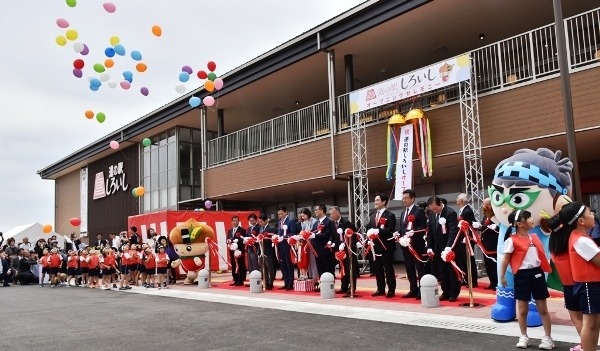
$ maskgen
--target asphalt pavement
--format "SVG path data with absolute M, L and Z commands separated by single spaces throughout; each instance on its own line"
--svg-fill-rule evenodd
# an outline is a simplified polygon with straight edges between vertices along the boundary
M 0 310 L 4 317 L 0 323 L 0 350 L 22 351 L 57 350 L 66 351 L 111 350 L 141 351 L 198 350 L 408 350 L 447 351 L 514 350 L 518 338 L 486 334 L 371 321 L 217 303 L 85 288 L 14 286 L 0 288 Z M 570 345 L 557 342 L 555 350 L 569 350 Z M 532 339 L 532 348 L 537 349 L 539 340 Z

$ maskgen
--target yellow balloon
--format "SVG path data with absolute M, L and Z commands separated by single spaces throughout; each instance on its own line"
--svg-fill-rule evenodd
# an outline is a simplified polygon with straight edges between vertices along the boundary
M 144 195 L 145 191 L 144 187 L 141 186 L 137 188 L 136 189 L 135 191 L 137 196 L 141 196 Z
M 67 42 L 67 39 L 63 36 L 57 36 L 55 42 L 60 46 L 65 46 Z
M 69 40 L 73 41 L 77 39 L 78 37 L 78 33 L 77 31 L 73 29 L 69 29 L 66 33 L 66 38 Z
M 48 224 L 47 224 L 43 226 L 43 233 L 48 234 L 46 233 L 50 233 L 52 230 L 52 225 Z
M 120 40 L 118 36 L 112 36 L 110 39 L 110 43 L 113 47 L 114 46 L 120 43 Z

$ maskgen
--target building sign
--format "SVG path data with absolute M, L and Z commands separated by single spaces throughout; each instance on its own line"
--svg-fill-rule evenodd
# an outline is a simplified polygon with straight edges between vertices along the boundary
M 82 237 L 87 236 L 87 229 L 88 221 L 87 217 L 88 211 L 88 169 L 83 167 L 80 171 L 80 222 L 81 220 L 80 227 L 80 236 Z
M 123 191 L 127 191 L 128 187 L 126 180 L 126 175 L 123 169 L 123 162 L 118 162 L 117 165 L 110 165 L 108 168 L 108 177 L 105 182 L 104 172 L 99 172 L 96 174 L 93 199 L 96 200 L 116 193 L 120 190 Z
M 409 98 L 413 98 L 430 91 L 451 85 L 463 81 L 470 79 L 470 59 L 468 53 L 400 76 L 391 79 L 365 88 L 351 93 L 349 97 L 350 103 L 350 113 L 357 113 L 366 110 Z
M 401 127 L 400 136 L 400 141 L 398 149 L 398 158 L 396 166 L 396 178 L 394 199 L 401 200 L 403 191 L 407 189 L 412 189 L 412 183 L 413 175 L 412 166 L 413 144 L 413 124 L 409 124 Z

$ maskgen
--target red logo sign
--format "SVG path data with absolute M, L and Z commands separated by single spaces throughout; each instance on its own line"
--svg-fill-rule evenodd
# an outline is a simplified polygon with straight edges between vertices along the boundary
M 95 175 L 94 190 L 93 199 L 95 200 L 97 199 L 106 197 L 106 194 L 105 185 L 103 172 L 100 172 Z
M 366 97 L 366 101 L 374 99 L 376 99 L 376 94 L 374 89 L 371 89 L 367 91 Z

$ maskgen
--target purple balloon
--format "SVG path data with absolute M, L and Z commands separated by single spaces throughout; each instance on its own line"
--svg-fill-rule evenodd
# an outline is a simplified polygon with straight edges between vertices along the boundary
M 191 75 L 193 72 L 193 71 L 191 67 L 186 65 L 182 67 L 182 72 L 185 72 Z
M 142 95 L 146 96 L 150 93 L 149 92 L 148 88 L 144 87 L 142 87 L 141 90 L 140 89 Z
M 82 78 L 83 73 L 82 70 L 77 69 L 73 69 L 73 75 L 78 78 Z
M 84 44 L 84 48 L 81 52 L 80 54 L 86 56 L 89 52 L 89 47 L 88 49 L 87 45 Z

